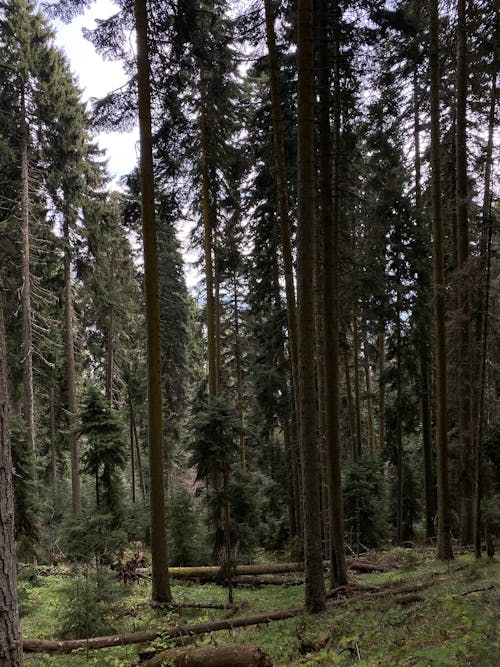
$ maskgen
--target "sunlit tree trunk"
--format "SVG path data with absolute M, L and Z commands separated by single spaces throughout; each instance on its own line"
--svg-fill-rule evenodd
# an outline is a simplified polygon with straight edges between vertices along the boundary
M 299 397 L 300 411 L 299 426 L 301 453 L 304 505 L 305 575 L 305 604 L 308 612 L 313 613 L 325 610 L 325 588 L 323 576 L 320 514 L 318 445 L 316 431 L 316 392 L 314 366 L 314 223 L 315 209 L 314 194 L 315 190 L 314 139 L 314 92 L 313 5 L 312 0 L 298 0 L 297 11 L 297 35 L 298 109 L 297 130 L 298 134 L 297 155 L 298 214 L 297 229 L 298 320 L 299 384 Z
M 134 6 L 137 41 L 137 66 L 140 143 L 141 150 L 140 165 L 142 222 L 143 236 L 147 339 L 148 394 L 148 434 L 150 465 L 152 580 L 152 599 L 157 602 L 170 602 L 172 598 L 169 581 L 166 531 L 162 407 L 161 350 L 158 264 L 155 213 L 154 179 L 152 149 L 150 74 L 147 31 L 148 25 L 146 0 L 135 0 Z

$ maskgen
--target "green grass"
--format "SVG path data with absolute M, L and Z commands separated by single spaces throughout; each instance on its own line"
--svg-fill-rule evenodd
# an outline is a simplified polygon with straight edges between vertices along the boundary
M 409 552 L 394 550 L 378 556 L 379 562 L 389 562 L 398 567 L 390 572 L 351 576 L 352 583 L 362 586 L 383 586 L 390 582 L 402 582 L 405 586 L 434 578 L 437 584 L 417 593 L 421 598 L 401 606 L 394 597 L 377 599 L 368 595 L 359 601 L 347 601 L 339 606 L 329 607 L 325 613 L 313 617 L 306 615 L 260 626 L 216 633 L 198 638 L 198 643 L 232 641 L 256 644 L 269 654 L 277 666 L 341 665 L 439 667 L 449 665 L 496 667 L 500 662 L 500 592 L 498 588 L 500 568 L 497 562 L 475 561 L 471 555 L 460 556 L 448 565 L 434 561 L 430 551 Z M 179 613 L 151 608 L 148 603 L 149 583 L 145 581 L 126 588 L 118 601 L 107 609 L 107 623 L 117 632 L 166 627 L 180 623 L 194 623 L 224 617 L 222 610 L 181 609 Z M 39 577 L 35 585 L 21 578 L 22 618 L 23 636 L 31 638 L 58 638 L 61 610 L 61 599 L 69 577 L 56 576 Z M 38 666 L 76 667 L 83 665 L 111 666 L 116 667 L 133 665 L 137 658 L 139 647 L 131 646 L 88 652 L 84 650 L 70 656 L 26 655 L 26 665 Z M 235 601 L 244 605 L 240 614 L 254 614 L 260 611 L 300 606 L 303 601 L 303 586 L 270 586 L 253 589 L 235 589 Z M 173 583 L 172 590 L 176 602 L 220 603 L 225 601 L 226 592 L 215 584 Z

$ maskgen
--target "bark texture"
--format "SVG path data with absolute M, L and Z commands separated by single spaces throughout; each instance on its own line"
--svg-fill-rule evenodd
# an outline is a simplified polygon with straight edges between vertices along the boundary
M 437 0 L 429 0 L 430 28 L 431 112 L 431 182 L 433 245 L 433 271 L 436 349 L 436 399 L 437 403 L 436 416 L 437 476 L 438 502 L 437 557 L 442 560 L 450 560 L 453 556 L 450 535 L 450 519 L 448 477 L 447 405 L 447 377 L 445 319 L 445 282 L 444 259 L 444 237 L 442 213 L 440 138 L 440 79 L 439 56 L 439 17 Z
M 304 506 L 305 600 L 306 608 L 311 614 L 325 609 L 325 587 L 323 578 L 321 533 L 319 456 L 316 429 L 316 385 L 314 361 L 314 247 L 315 183 L 314 146 L 313 5 L 312 0 L 298 0 L 297 12 L 298 126 L 297 160 L 298 198 L 297 243 L 298 306 L 299 393 L 300 411 L 299 424 Z
M 239 644 L 223 644 L 216 646 L 185 647 L 169 649 L 160 653 L 143 663 L 145 667 L 161 667 L 165 662 L 176 667 L 272 667 L 272 662 L 269 656 L 263 653 L 259 647 L 255 646 Z
M 8 411 L 7 364 L 4 323 L 3 318 L 3 286 L 0 279 L 0 491 L 1 495 L 0 502 L 0 667 L 18 667 L 22 665 L 22 646 L 18 608 L 16 557 L 16 550 L 14 536 L 14 497 Z
M 141 155 L 140 164 L 142 215 L 147 333 L 148 403 L 148 433 L 150 465 L 151 524 L 152 576 L 152 599 L 158 602 L 170 602 L 172 598 L 169 583 L 167 551 L 164 476 L 161 357 L 158 265 L 155 213 L 151 120 L 150 75 L 147 34 L 147 13 L 146 0 L 136 0 L 134 5 L 137 39 L 138 99 Z

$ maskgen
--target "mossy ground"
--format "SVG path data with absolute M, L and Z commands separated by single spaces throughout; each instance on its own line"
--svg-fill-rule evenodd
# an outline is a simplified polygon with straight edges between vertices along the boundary
M 500 666 L 500 567 L 497 561 L 475 561 L 471 554 L 460 555 L 449 564 L 436 562 L 430 550 L 398 550 L 376 554 L 377 562 L 395 566 L 390 572 L 351 576 L 351 583 L 363 587 L 381 587 L 397 581 L 406 586 L 432 580 L 433 585 L 400 603 L 397 597 L 377 598 L 369 595 L 329 607 L 325 613 L 313 617 L 306 615 L 265 625 L 215 633 L 198 638 L 198 642 L 240 642 L 256 644 L 271 656 L 276 666 L 311 665 L 417 666 L 421 667 L 454 665 L 494 667 Z M 145 581 L 126 587 L 118 602 L 110 604 L 105 621 L 114 633 L 165 627 L 180 623 L 194 623 L 223 617 L 226 612 L 219 610 L 182 609 L 179 613 L 151 608 L 148 603 L 149 581 Z M 54 639 L 59 637 L 61 618 L 61 600 L 68 583 L 68 576 L 39 576 L 33 582 L 21 576 L 22 628 L 24 637 Z M 40 667 L 51 665 L 74 667 L 90 665 L 119 667 L 136 664 L 139 647 L 129 646 L 60 656 L 45 654 L 26 655 L 26 665 Z M 240 614 L 254 614 L 260 611 L 301 606 L 303 599 L 303 586 L 268 586 L 255 589 L 235 589 L 235 599 L 244 606 Z M 213 603 L 225 601 L 226 591 L 214 584 L 173 583 L 172 590 L 176 602 Z M 161 646 L 166 643 L 160 639 L 155 643 Z

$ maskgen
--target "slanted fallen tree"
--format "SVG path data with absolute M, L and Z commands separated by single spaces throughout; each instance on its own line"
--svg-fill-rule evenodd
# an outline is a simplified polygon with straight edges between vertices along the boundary
M 176 667 L 272 667 L 272 659 L 257 646 L 239 644 L 221 644 L 217 646 L 210 645 L 195 647 L 172 648 L 158 653 L 144 663 L 144 667 L 161 667 L 165 662 Z
M 274 621 L 292 618 L 305 613 L 303 606 L 286 610 L 270 611 L 251 616 L 245 616 L 195 624 L 179 625 L 169 628 L 120 634 L 104 637 L 60 641 L 23 639 L 23 648 L 24 652 L 43 652 L 70 653 L 75 650 L 84 648 L 90 650 L 125 645 L 150 642 L 160 637 L 164 639 L 173 639 L 181 637 L 201 635 L 206 633 L 264 624 Z M 396 588 L 382 589 L 374 592 L 360 593 L 350 597 L 343 597 L 328 601 L 329 607 L 370 599 L 418 592 L 436 584 L 439 580 L 431 580 Z M 342 593 L 344 587 L 332 592 Z

